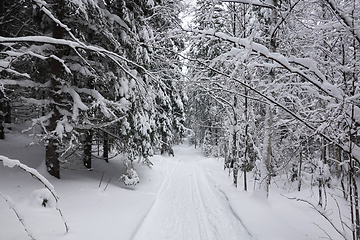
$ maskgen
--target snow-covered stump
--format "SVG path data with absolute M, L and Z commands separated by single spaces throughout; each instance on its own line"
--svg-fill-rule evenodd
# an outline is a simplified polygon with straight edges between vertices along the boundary
M 0 162 L 2 162 L 5 167 L 13 168 L 14 167 L 18 167 L 30 174 L 32 177 L 41 182 L 50 193 L 53 197 L 55 201 L 55 207 L 57 211 L 58 211 L 63 222 L 65 227 L 66 233 L 70 230 L 69 229 L 58 203 L 59 198 L 55 191 L 54 186 L 42 175 L 35 169 L 32 168 L 22 163 L 18 160 L 10 159 L 7 157 L 0 155 Z M 12 207 L 16 205 L 14 205 L 10 198 L 2 194 L 1 195 L 9 204 L 16 214 L 19 220 L 23 225 L 24 226 L 26 231 L 29 234 L 28 230 L 26 230 L 26 226 L 23 224 L 22 219 L 17 213 L 16 208 Z

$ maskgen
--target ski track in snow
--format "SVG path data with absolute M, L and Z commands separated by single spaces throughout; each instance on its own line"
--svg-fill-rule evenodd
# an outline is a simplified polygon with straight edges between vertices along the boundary
M 200 239 L 209 240 L 213 239 L 222 240 L 246 240 L 251 239 L 247 231 L 233 212 L 228 202 L 225 197 L 211 182 L 207 175 L 211 174 L 199 166 L 196 162 L 197 157 L 183 154 L 180 152 L 176 152 L 175 158 L 168 158 L 169 163 L 167 169 L 166 177 L 159 191 L 156 199 L 152 207 L 134 234 L 133 240 L 141 240 L 145 239 L 152 240 L 170 240 L 191 239 L 195 240 Z

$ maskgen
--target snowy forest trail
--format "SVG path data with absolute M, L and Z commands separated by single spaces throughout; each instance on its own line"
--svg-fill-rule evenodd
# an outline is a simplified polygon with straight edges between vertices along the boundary
M 250 235 L 237 216 L 233 212 L 225 196 L 217 189 L 215 184 L 211 178 L 211 171 L 199 165 L 198 161 L 205 158 L 199 154 L 199 152 L 189 147 L 183 145 L 174 148 L 175 154 L 175 158 L 166 158 L 165 171 L 165 179 L 158 193 L 155 201 L 152 207 L 134 234 L 133 240 L 148 239 L 208 239 L 245 240 L 250 239 Z

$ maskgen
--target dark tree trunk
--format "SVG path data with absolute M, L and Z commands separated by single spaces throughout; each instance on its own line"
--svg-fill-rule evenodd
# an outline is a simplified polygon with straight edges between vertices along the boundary
M 0 89 L 0 139 L 4 139 L 5 138 L 4 129 L 4 124 L 3 126 L 5 110 L 4 107 L 4 96 Z M 4 16 L 4 1 L 0 0 L 0 16 Z M 0 36 L 4 36 L 2 24 L 0 24 Z M 0 50 L 1 50 L 3 46 L 0 46 Z
M 91 130 L 87 130 L 85 134 L 84 152 L 84 158 L 83 162 L 85 167 L 89 169 L 93 168 L 92 167 L 91 163 L 92 159 L 91 157 L 92 153 L 92 141 L 93 135 Z
M 233 111 L 234 117 L 234 126 L 233 124 L 234 129 L 232 135 L 233 133 L 232 146 L 232 157 L 231 166 L 233 169 L 233 181 L 235 185 L 236 188 L 237 186 L 238 168 L 239 168 L 238 164 L 238 160 L 237 141 L 237 116 L 235 110 L 237 106 L 237 99 L 235 95 L 234 98 L 234 113 Z
M 10 101 L 6 101 L 5 104 L 6 102 L 4 109 L 5 107 L 5 120 L 4 118 L 5 123 L 11 123 L 11 108 Z
M 4 124 L 3 126 L 4 120 L 5 111 L 4 104 L 5 102 L 4 103 L 4 99 L 5 101 L 4 96 L 3 94 L 0 89 L 0 139 L 4 139 L 5 138 L 4 129 Z
M 108 133 L 104 132 L 103 147 L 103 157 L 106 162 L 108 162 L 108 158 L 109 146 L 109 138 Z
M 89 169 L 93 168 L 92 167 L 92 147 L 93 135 L 93 131 L 90 129 L 85 132 L 84 152 L 84 157 L 83 162 L 85 167 Z M 94 80 L 91 78 L 88 79 L 88 84 L 87 84 L 89 89 L 93 89 L 94 87 Z
M 298 191 L 301 191 L 302 179 L 302 159 L 303 161 L 302 156 L 302 148 L 300 151 L 299 162 L 298 177 Z
M 246 124 L 245 129 L 245 143 L 244 160 L 243 165 L 244 183 L 244 190 L 247 191 L 247 177 L 248 163 L 249 165 L 248 158 L 249 145 L 248 132 L 248 126 L 249 128 L 248 119 L 248 91 L 246 87 L 245 90 L 245 95 L 244 112 Z
M 51 71 L 53 75 L 50 82 L 50 98 L 52 101 L 50 108 L 53 113 L 49 121 L 49 125 L 47 130 L 50 132 L 55 130 L 57 125 L 58 120 L 60 120 L 61 115 L 57 107 L 61 102 L 61 97 L 58 92 L 61 85 L 57 78 L 61 78 L 62 72 L 62 66 L 60 62 L 54 59 L 53 59 L 51 63 Z M 48 172 L 53 176 L 60 179 L 60 172 L 59 155 L 58 148 L 59 142 L 56 137 L 51 137 L 48 142 L 46 149 L 46 164 Z M 55 6 L 56 10 L 56 17 L 61 21 L 64 16 L 64 8 L 65 0 L 58 0 Z M 59 39 L 63 38 L 64 31 L 60 26 L 53 22 L 53 37 Z M 56 56 L 60 58 L 64 55 L 61 47 L 57 47 Z

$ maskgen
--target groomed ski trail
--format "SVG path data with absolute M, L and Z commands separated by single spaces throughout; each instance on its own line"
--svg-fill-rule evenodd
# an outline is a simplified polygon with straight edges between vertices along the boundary
M 251 239 L 247 231 L 233 212 L 228 202 L 221 192 L 208 179 L 206 171 L 197 164 L 197 160 L 203 158 L 197 151 L 183 145 L 175 148 L 175 157 L 165 159 L 166 163 L 166 177 L 157 195 L 155 202 L 140 226 L 134 234 L 133 240 L 191 240 L 247 240 Z

